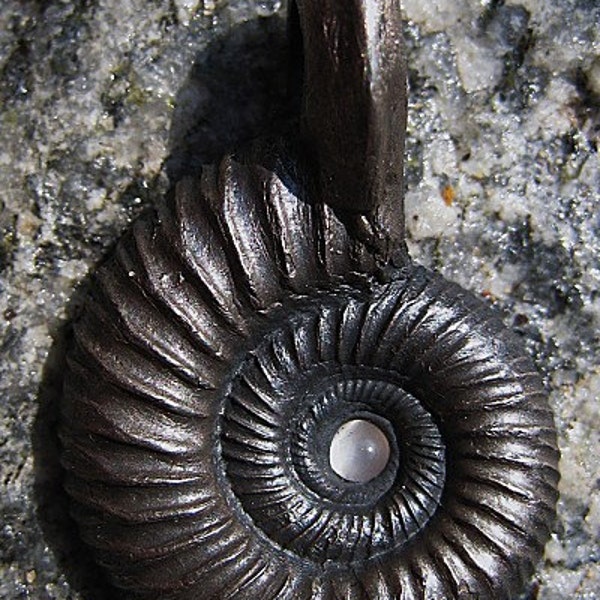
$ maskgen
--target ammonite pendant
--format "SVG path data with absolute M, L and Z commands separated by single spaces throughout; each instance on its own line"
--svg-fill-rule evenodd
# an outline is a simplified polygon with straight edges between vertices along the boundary
M 485 304 L 470 293 L 411 262 L 404 245 L 401 180 L 406 98 L 399 5 L 391 0 L 300 0 L 292 6 L 291 31 L 302 43 L 304 90 L 300 123 L 279 139 L 263 140 L 180 183 L 155 214 L 139 219 L 96 274 L 90 299 L 74 328 L 61 412 L 62 459 L 73 513 L 84 539 L 125 597 L 156 599 L 372 599 L 515 599 L 531 576 L 542 554 L 555 514 L 558 454 L 553 419 L 537 372 L 515 338 Z

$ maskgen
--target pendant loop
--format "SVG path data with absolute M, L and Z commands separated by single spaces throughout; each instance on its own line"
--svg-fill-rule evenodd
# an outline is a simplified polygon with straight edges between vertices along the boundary
M 398 0 L 296 0 L 302 36 L 304 61 L 304 83 L 301 124 L 302 135 L 317 174 L 317 185 L 320 196 L 348 221 L 389 260 L 400 252 L 404 257 L 403 172 L 403 159 L 406 124 L 406 68 L 403 50 L 401 12 Z

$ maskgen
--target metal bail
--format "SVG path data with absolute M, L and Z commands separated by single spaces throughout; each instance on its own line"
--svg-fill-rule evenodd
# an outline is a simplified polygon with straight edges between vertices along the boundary
M 311 160 L 315 162 L 318 190 L 322 201 L 332 206 L 361 237 L 372 244 L 384 259 L 394 262 L 404 262 L 403 160 L 406 123 L 406 70 L 402 39 L 402 24 L 399 0 L 296 0 L 302 36 L 304 61 L 304 84 L 302 106 L 301 131 Z

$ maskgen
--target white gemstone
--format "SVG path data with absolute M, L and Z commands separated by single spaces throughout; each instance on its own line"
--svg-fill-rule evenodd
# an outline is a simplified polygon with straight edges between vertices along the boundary
M 390 457 L 390 446 L 387 438 L 380 428 L 369 421 L 362 419 L 355 419 L 345 423 L 338 429 L 333 438 L 330 447 L 329 458 L 331 467 L 335 473 L 345 480 L 357 483 L 365 483 L 375 478 L 385 469 Z

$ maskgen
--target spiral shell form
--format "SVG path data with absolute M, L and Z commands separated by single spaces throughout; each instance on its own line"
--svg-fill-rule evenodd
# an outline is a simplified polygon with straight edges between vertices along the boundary
M 389 599 L 514 598 L 534 571 L 554 521 L 558 457 L 553 420 L 538 374 L 514 337 L 483 302 L 456 285 L 414 264 L 383 272 L 370 252 L 350 235 L 330 207 L 302 200 L 269 169 L 230 157 L 198 178 L 185 180 L 160 210 L 138 221 L 94 276 L 91 296 L 74 329 L 74 346 L 69 355 L 61 422 L 62 458 L 74 515 L 83 536 L 113 580 L 130 597 L 172 599 Z M 385 469 L 367 485 L 344 480 L 333 471 L 325 457 L 333 435 L 341 423 L 357 417 L 375 422 L 390 440 L 390 458 Z

